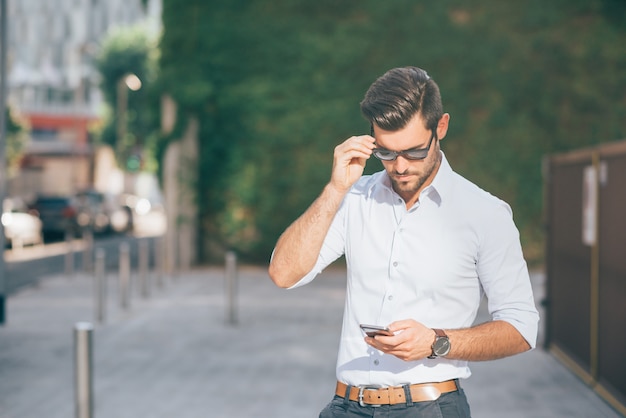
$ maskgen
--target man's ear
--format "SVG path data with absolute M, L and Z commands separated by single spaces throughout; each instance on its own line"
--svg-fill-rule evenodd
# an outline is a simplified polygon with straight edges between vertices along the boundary
M 436 130 L 437 132 L 437 138 L 440 140 L 444 139 L 447 133 L 447 131 L 449 126 L 450 116 L 448 113 L 444 113 L 438 122 Z

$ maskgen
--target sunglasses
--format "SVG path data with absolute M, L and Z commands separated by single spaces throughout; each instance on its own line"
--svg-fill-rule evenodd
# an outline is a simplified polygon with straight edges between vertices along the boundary
M 431 145 L 433 141 L 436 137 L 436 132 L 434 129 L 427 147 L 422 149 L 414 148 L 410 149 L 401 151 L 394 151 L 383 148 L 374 148 L 372 151 L 373 155 L 380 160 L 385 161 L 392 161 L 396 160 L 398 156 L 402 156 L 409 160 L 421 160 L 426 158 L 429 152 Z

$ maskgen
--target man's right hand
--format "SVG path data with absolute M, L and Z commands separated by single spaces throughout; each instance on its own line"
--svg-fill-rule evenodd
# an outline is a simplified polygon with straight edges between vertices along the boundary
M 352 136 L 342 143 L 335 147 L 333 166 L 330 183 L 336 190 L 344 193 L 362 176 L 367 160 L 371 157 L 372 151 L 375 147 L 375 140 L 371 135 Z

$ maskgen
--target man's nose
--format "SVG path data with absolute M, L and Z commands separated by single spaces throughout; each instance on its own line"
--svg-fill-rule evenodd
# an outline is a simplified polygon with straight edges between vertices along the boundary
M 408 170 L 410 163 L 411 162 L 404 157 L 405 156 L 399 155 L 394 162 L 394 168 L 397 173 L 404 173 Z

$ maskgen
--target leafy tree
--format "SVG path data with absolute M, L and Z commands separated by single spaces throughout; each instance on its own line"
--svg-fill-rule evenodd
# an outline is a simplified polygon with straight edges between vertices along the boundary
M 372 81 L 393 66 L 416 65 L 425 68 L 440 84 L 446 109 L 452 116 L 450 131 L 442 146 L 456 170 L 511 203 L 527 249 L 541 249 L 542 157 L 548 154 L 626 137 L 626 58 L 622 47 L 626 33 L 624 2 L 609 0 L 504 3 L 493 0 L 473 2 L 427 2 L 411 0 L 384 2 L 371 0 L 336 2 L 328 0 L 222 1 L 189 0 L 183 5 L 171 0 L 164 0 L 160 66 L 160 85 L 179 102 L 179 131 L 162 143 L 177 137 L 189 114 L 201 121 L 199 182 L 196 186 L 203 236 L 203 254 L 209 259 L 211 244 L 235 249 L 250 260 L 266 260 L 280 232 L 310 204 L 329 177 L 333 147 L 351 135 L 369 132 L 359 112 L 359 101 Z M 369 161 L 367 173 L 382 169 L 378 161 Z M 528 255 L 540 259 L 540 250 Z

